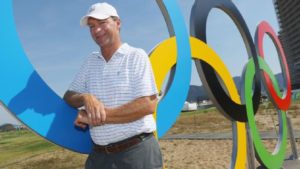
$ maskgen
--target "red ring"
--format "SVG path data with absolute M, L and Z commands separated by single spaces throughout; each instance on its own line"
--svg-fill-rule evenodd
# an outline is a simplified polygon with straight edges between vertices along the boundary
M 286 59 L 286 57 L 281 44 L 277 36 L 272 28 L 267 22 L 263 21 L 258 26 L 256 34 L 257 36 L 258 54 L 263 58 L 264 58 L 263 45 L 263 38 L 265 34 L 268 34 L 269 36 L 272 40 L 278 51 L 281 58 L 281 66 L 283 66 L 283 73 L 285 73 L 286 83 L 286 90 L 284 98 L 279 97 L 272 84 L 271 80 L 268 75 L 264 71 L 264 76 L 267 87 L 270 93 L 273 100 L 276 104 L 278 108 L 282 110 L 286 110 L 289 108 L 291 100 L 291 81 L 288 66 Z

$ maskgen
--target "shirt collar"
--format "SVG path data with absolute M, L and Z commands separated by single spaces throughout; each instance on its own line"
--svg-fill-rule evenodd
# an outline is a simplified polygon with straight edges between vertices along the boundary
M 123 43 L 115 53 L 116 54 L 122 54 L 122 55 L 126 54 L 126 53 L 128 50 L 129 45 L 127 43 Z
M 120 57 L 125 55 L 128 50 L 129 46 L 127 43 L 123 43 L 117 50 L 113 55 L 111 59 L 113 59 L 115 57 Z M 97 53 L 98 57 L 102 59 L 104 59 L 104 58 L 101 53 L 102 52 L 94 52 Z

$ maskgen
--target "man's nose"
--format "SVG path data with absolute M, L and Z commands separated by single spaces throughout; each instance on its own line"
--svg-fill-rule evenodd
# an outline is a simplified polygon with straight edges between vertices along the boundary
M 95 31 L 95 33 L 97 33 L 101 32 L 102 29 L 99 27 L 97 27 Z
M 105 32 L 103 28 L 99 27 L 98 27 L 94 30 L 94 34 L 98 36 L 100 36 L 104 35 Z

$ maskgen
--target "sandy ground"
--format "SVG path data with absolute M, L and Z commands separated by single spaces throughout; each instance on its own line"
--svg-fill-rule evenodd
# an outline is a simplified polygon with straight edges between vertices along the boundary
M 163 155 L 164 163 L 166 169 L 224 169 L 229 168 L 230 164 L 232 143 L 231 140 L 161 140 L 159 141 Z M 72 169 L 82 169 L 84 165 L 85 160 L 87 156 L 76 153 L 63 149 L 43 154 L 29 158 L 5 167 L 5 169 Z M 272 148 L 275 146 L 276 142 L 274 141 L 266 141 L 267 147 Z M 296 146 L 300 147 L 300 142 L 298 141 Z M 257 167 L 258 165 L 257 161 L 256 163 Z M 290 148 L 287 149 L 290 151 Z
M 231 140 L 177 140 L 169 141 L 162 140 L 160 143 L 162 150 L 164 154 L 164 161 L 167 169 L 173 169 L 224 169 L 229 168 L 231 159 L 231 152 L 232 144 Z M 273 140 L 268 140 L 270 141 L 265 141 L 265 145 L 266 145 L 268 149 L 273 150 L 277 142 Z M 297 145 L 300 149 L 300 143 L 298 140 Z M 287 151 L 290 152 L 290 148 L 289 145 Z M 259 165 L 256 161 L 256 166 L 260 166 Z
M 197 169 L 203 168 L 219 169 L 228 168 L 230 163 L 231 157 L 231 147 L 232 145 L 230 140 L 221 140 L 223 141 L 209 140 L 206 141 L 202 140 L 175 140 L 171 141 L 159 141 L 164 155 L 164 160 L 166 168 L 175 169 L 184 169 L 182 168 Z
M 166 168 L 175 169 L 189 168 L 190 169 L 205 169 L 209 168 L 214 169 L 222 169 L 229 168 L 231 159 L 232 140 L 161 140 L 160 143 L 162 150 L 164 153 L 164 159 Z M 180 118 L 168 133 L 169 134 L 196 133 L 208 133 L 231 132 L 231 122 L 224 117 L 217 111 L 212 111 L 199 115 L 191 115 Z M 255 117 L 257 127 L 261 131 L 278 131 L 278 116 L 274 108 L 269 109 L 265 109 L 262 107 Z M 293 104 L 287 115 L 291 120 L 294 130 L 300 130 L 300 107 Z M 273 152 L 277 144 L 277 140 L 263 140 L 264 144 L 269 151 Z M 291 149 L 288 141 L 287 156 L 290 155 Z M 299 150 L 300 148 L 300 139 L 296 143 Z M 258 161 L 255 166 L 259 166 Z

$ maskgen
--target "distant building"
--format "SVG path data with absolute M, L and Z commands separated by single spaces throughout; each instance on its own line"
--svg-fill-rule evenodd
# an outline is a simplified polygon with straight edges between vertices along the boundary
M 283 46 L 286 55 L 290 73 L 291 74 L 292 88 L 295 89 L 300 89 L 300 1 L 298 0 L 273 0 L 274 5 L 277 16 L 280 29 L 279 33 L 279 37 Z
M 210 100 L 203 100 L 199 102 L 198 105 L 198 109 L 200 110 L 207 109 L 214 106 L 212 101 Z
M 185 100 L 184 107 L 183 105 L 182 111 L 193 111 L 197 110 L 197 103 L 196 102 L 192 103 L 190 103 L 186 101 Z
M 21 130 L 26 129 L 28 128 L 24 125 L 23 124 L 19 125 L 14 125 L 14 128 L 17 130 Z
M 2 124 L 4 125 L 0 125 L 0 132 L 3 132 L 17 130 L 22 130 L 27 129 L 25 125 L 21 125 L 7 124 Z

